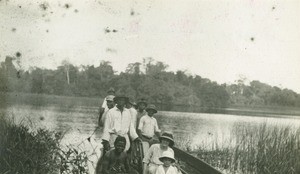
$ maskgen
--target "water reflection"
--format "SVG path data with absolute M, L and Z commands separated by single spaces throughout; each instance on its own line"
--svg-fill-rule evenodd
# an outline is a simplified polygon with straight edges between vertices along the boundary
M 224 145 L 229 144 L 235 141 L 234 133 L 232 131 L 237 127 L 251 127 L 254 129 L 259 125 L 263 123 L 273 126 L 285 126 L 297 128 L 300 126 L 300 119 L 296 116 L 288 116 L 287 118 L 277 117 L 270 117 L 273 115 L 266 115 L 266 117 L 260 117 L 244 116 L 217 114 L 199 113 L 165 112 L 161 111 L 155 116 L 161 129 L 171 131 L 174 133 L 177 146 L 183 146 L 188 144 L 191 148 L 195 148 L 200 145 L 203 148 L 211 148 L 217 145 Z M 59 131 L 64 133 L 64 137 L 62 141 L 64 145 L 70 144 L 82 147 L 86 150 L 91 158 L 91 162 L 89 167 L 91 171 L 100 155 L 101 141 L 101 129 L 97 129 L 98 112 L 98 108 L 92 107 L 68 107 L 68 108 L 53 106 L 42 107 L 22 106 L 11 106 L 3 110 L 8 115 L 15 118 L 16 122 L 22 122 L 28 124 L 32 129 L 43 128 Z
M 200 113 L 166 112 L 162 111 L 155 116 L 161 129 L 171 131 L 174 133 L 175 137 L 183 141 L 190 141 L 192 146 L 203 145 L 203 143 L 209 144 L 211 141 L 216 140 L 221 143 L 229 139 L 232 129 L 236 126 L 246 126 L 251 127 L 263 123 L 267 123 L 271 125 L 291 126 L 298 127 L 300 126 L 300 119 L 296 116 L 294 117 L 290 116 L 287 118 L 276 118 L 268 116 L 264 117 L 239 116 L 235 115 L 214 114 Z M 92 135 L 96 139 L 100 139 L 101 135 L 100 129 L 95 130 L 97 126 L 98 109 L 94 107 L 78 107 L 66 108 L 53 106 L 43 107 L 21 106 L 13 106 L 6 108 L 5 112 L 15 118 L 17 122 L 24 122 L 24 120 L 30 120 L 30 125 L 37 128 L 45 128 L 58 131 L 65 133 L 64 143 L 74 143 L 84 140 Z

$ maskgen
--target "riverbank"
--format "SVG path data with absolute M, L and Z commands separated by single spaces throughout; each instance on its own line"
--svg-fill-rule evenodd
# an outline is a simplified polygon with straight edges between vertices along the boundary
M 47 106 L 51 105 L 60 106 L 63 108 L 82 107 L 98 107 L 102 104 L 103 98 L 93 97 L 79 97 L 65 96 L 47 95 L 43 94 L 19 93 L 5 93 L 1 92 L 0 95 L 0 107 L 5 107 L 18 104 L 22 105 L 41 106 Z M 160 104 L 156 104 L 159 110 L 168 111 L 184 112 L 205 113 L 227 114 L 236 115 L 259 116 L 272 116 L 276 117 L 284 115 L 289 116 L 300 116 L 300 108 L 294 107 L 289 107 L 267 106 L 247 106 L 233 105 L 226 108 L 211 108 L 196 106 L 175 105 L 171 107 L 167 108 Z

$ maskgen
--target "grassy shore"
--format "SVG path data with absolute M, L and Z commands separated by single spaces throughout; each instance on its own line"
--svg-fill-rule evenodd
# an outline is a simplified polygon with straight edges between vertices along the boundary
M 215 167 L 221 169 L 224 173 L 237 174 L 300 174 L 300 128 L 297 129 L 289 127 L 271 127 L 266 124 L 262 124 L 256 127 L 236 126 L 233 130 L 231 136 L 232 136 L 231 141 L 226 144 L 219 144 L 216 142 L 212 143 L 210 149 L 202 147 L 198 147 L 197 149 L 190 152 Z
M 67 174 L 71 173 L 86 174 L 88 173 L 87 162 L 88 159 L 85 152 L 81 151 L 75 147 L 68 146 L 67 148 L 61 147 L 60 142 L 63 134 L 43 129 L 39 129 L 35 131 L 29 127 L 22 124 L 16 124 L 13 119 L 7 118 L 4 113 L 0 113 L 0 173 L 9 174 L 24 173 L 41 174 L 39 173 L 48 174 Z

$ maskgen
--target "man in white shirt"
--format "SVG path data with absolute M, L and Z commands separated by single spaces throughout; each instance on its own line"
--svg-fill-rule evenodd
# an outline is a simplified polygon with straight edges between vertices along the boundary
M 114 96 L 115 95 L 115 91 L 114 88 L 110 87 L 112 88 L 109 88 L 108 92 L 107 90 L 108 96 L 105 97 L 103 102 L 101 106 L 100 105 L 99 114 L 99 118 L 100 120 L 102 116 L 105 111 L 109 110 L 109 108 L 107 106 L 107 98 L 109 95 L 113 95 Z
M 138 126 L 140 125 L 138 125 L 142 116 L 146 115 L 147 113 L 145 110 L 147 106 L 147 104 L 146 99 L 142 98 L 137 104 L 138 108 L 137 110 L 136 123 L 136 129 L 138 129 Z
M 158 137 L 160 137 L 160 133 L 161 131 L 158 126 L 156 119 L 152 116 L 157 112 L 155 105 L 151 104 L 146 109 L 147 114 L 141 117 L 138 128 L 138 132 L 142 140 L 150 143 L 151 146 L 153 139 L 155 134 Z
M 126 105 L 126 107 L 130 112 L 132 117 L 132 121 L 135 128 L 137 127 L 137 110 L 133 107 L 134 103 L 133 101 L 129 99 L 129 100 Z
M 131 115 L 129 110 L 125 108 L 125 105 L 128 100 L 128 98 L 124 96 L 116 96 L 114 99 L 116 106 L 108 111 L 104 126 L 104 130 L 102 139 L 102 143 L 105 151 L 109 150 L 109 149 L 114 147 L 114 142 L 117 136 L 122 136 L 126 138 L 126 144 L 125 151 L 129 150 L 130 144 L 128 133 L 133 141 L 140 141 L 137 134 L 132 121 L 131 119 Z
M 105 110 L 105 111 L 102 116 L 103 117 L 99 117 L 98 124 L 99 127 L 105 126 L 104 125 L 106 118 L 106 116 L 109 110 L 110 109 L 111 109 L 115 106 L 114 99 L 115 96 L 111 95 L 110 95 L 106 97 L 106 101 L 107 107 L 109 109 Z

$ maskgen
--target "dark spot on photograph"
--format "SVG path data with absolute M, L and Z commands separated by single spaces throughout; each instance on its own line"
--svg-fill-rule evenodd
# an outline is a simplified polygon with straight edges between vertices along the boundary
M 114 29 L 111 31 L 115 33 L 119 31 L 115 29 Z
M 253 37 L 251 37 L 250 40 L 253 41 L 256 39 Z
M 135 13 L 133 9 L 131 9 L 130 15 L 133 16 L 134 16 Z
M 69 4 L 65 4 L 64 6 L 66 9 L 70 8 L 70 5 Z
M 111 31 L 107 28 L 103 31 L 105 31 L 105 33 L 110 33 Z
M 73 11 L 76 13 L 80 12 L 76 9 Z
M 106 52 L 115 53 L 117 53 L 117 50 L 112 48 L 106 48 Z
M 273 5 L 272 10 L 275 10 L 275 6 L 274 7 Z
M 43 10 L 47 10 L 49 8 L 49 4 L 45 2 L 39 5 L 39 7 Z
M 17 71 L 17 78 L 21 78 L 21 74 L 20 71 Z
M 21 57 L 21 53 L 20 52 L 16 52 L 16 57 Z
M 16 28 L 12 28 L 11 30 L 12 32 L 16 32 Z

